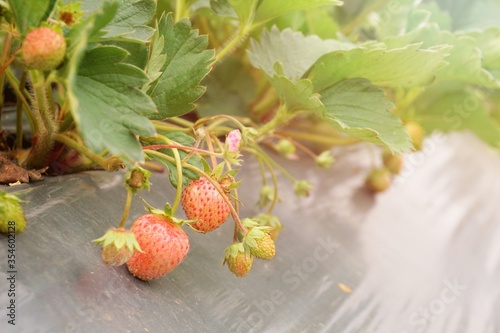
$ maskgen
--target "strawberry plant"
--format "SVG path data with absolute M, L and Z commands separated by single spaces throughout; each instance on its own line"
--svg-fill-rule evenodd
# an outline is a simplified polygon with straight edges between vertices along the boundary
M 42 176 L 60 175 L 87 170 L 123 171 L 124 187 L 128 194 L 120 223 L 95 242 L 103 245 L 102 257 L 111 266 L 126 263 L 133 275 L 146 280 L 157 278 L 176 267 L 186 256 L 190 245 L 182 226 L 205 234 L 232 218 L 235 233 L 222 257 L 232 272 L 241 277 L 248 273 L 255 258 L 270 259 L 276 255 L 275 240 L 283 226 L 273 211 L 279 200 L 278 173 L 289 180 L 297 196 L 307 196 L 314 188 L 313 184 L 290 173 L 279 161 L 311 158 L 319 167 L 329 168 L 335 160 L 331 147 L 361 144 L 374 152 L 373 166 L 366 179 L 366 187 L 374 192 L 389 189 L 392 178 L 404 168 L 405 155 L 425 149 L 425 138 L 436 132 L 469 130 L 496 149 L 500 144 L 500 31 L 495 14 L 500 10 L 499 1 L 457 1 L 453 6 L 447 1 L 380 0 L 344 2 L 337 0 L 93 0 L 0 0 L 0 116 L 14 121 L 0 121 L 0 183 L 6 184 L 41 180 Z M 151 172 L 166 171 L 177 194 L 160 210 L 153 207 L 128 230 L 127 225 L 131 202 L 140 190 L 149 190 Z M 238 172 L 250 157 L 260 165 L 262 186 L 258 203 L 263 212 L 255 216 L 240 216 L 238 192 Z M 0 197 L 0 223 L 14 219 L 22 232 L 25 222 L 19 198 L 4 193 Z M 186 218 L 179 211 L 182 205 Z

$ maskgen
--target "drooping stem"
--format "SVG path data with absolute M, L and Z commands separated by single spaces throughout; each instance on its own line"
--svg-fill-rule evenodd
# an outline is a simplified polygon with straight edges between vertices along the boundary
M 175 17 L 175 22 L 177 22 L 184 17 L 188 16 L 187 15 L 185 7 L 185 0 L 176 0 Z
M 330 145 L 335 146 L 343 146 L 350 145 L 362 142 L 360 139 L 352 137 L 337 137 L 337 138 L 309 133 L 301 132 L 287 131 L 281 130 L 276 132 L 277 134 L 297 139 L 299 139 L 311 142 Z
M 121 167 L 121 162 L 118 160 L 112 157 L 108 159 L 94 153 L 84 145 L 77 142 L 66 135 L 57 133 L 53 135 L 54 140 L 62 143 L 68 147 L 73 149 L 90 160 L 103 168 L 108 171 L 115 171 Z
M 127 194 L 125 206 L 123 211 L 122 215 L 118 228 L 123 228 L 125 227 L 125 223 L 129 214 L 132 200 L 133 194 L 132 190 L 128 189 L 127 190 Z
M 177 149 L 172 149 L 172 150 L 175 160 L 177 175 L 177 182 L 176 195 L 174 201 L 172 205 L 172 214 L 176 214 L 175 213 L 180 203 L 182 194 L 183 179 L 182 168 L 182 163 L 179 152 Z
M 260 128 L 259 127 L 259 132 L 261 136 L 264 136 L 273 132 L 274 132 L 277 127 L 284 124 L 293 117 L 293 114 L 289 113 L 284 105 L 281 105 L 277 111 L 275 115 L 270 121 L 266 123 Z

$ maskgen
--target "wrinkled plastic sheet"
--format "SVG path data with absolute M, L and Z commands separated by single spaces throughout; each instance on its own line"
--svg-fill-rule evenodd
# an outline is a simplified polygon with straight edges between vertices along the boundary
M 187 230 L 192 246 L 186 260 L 172 272 L 157 280 L 146 283 L 131 277 L 125 267 L 108 267 L 102 263 L 99 250 L 91 241 L 119 222 L 126 196 L 122 173 L 86 172 L 80 174 L 50 178 L 38 183 L 9 188 L 9 192 L 18 192 L 30 187 L 25 208 L 29 223 L 26 232 L 17 236 L 16 327 L 7 324 L 7 238 L 0 235 L 0 281 L 1 301 L 0 332 L 192 332 L 411 333 L 500 333 L 498 311 L 500 304 L 500 213 L 497 202 L 500 197 L 500 157 L 470 134 L 459 134 L 448 137 L 437 136 L 428 140 L 425 151 L 407 157 L 405 170 L 388 192 L 374 196 L 361 187 L 370 162 L 370 149 L 365 145 L 336 151 L 338 161 L 330 171 L 320 171 L 307 162 L 283 162 L 297 177 L 311 179 L 316 187 L 307 199 L 294 198 L 292 184 L 281 178 L 281 201 L 275 212 L 286 226 L 277 242 L 277 255 L 273 261 L 256 261 L 248 277 L 239 280 L 221 265 L 224 249 L 232 240 L 233 225 L 231 221 L 206 236 Z M 258 197 L 259 172 L 256 164 L 248 159 L 239 177 L 245 181 L 239 192 L 244 203 L 241 216 L 251 216 L 259 211 L 255 204 Z M 148 203 L 160 207 L 175 196 L 166 174 L 156 174 L 153 179 L 152 192 L 139 193 Z M 143 203 L 136 197 L 131 212 L 130 221 L 144 213 Z

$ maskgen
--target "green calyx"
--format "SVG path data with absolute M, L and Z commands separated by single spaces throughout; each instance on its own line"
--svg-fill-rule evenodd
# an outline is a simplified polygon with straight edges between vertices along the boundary
M 121 228 L 111 228 L 101 237 L 93 241 L 97 245 L 102 244 L 103 247 L 114 246 L 118 250 L 124 247 L 131 251 L 138 251 L 143 253 L 135 236 L 132 231 Z
M 136 251 L 144 253 L 141 248 L 133 232 L 122 228 L 111 228 L 100 238 L 93 241 L 97 244 L 102 244 L 101 256 L 105 264 L 112 266 L 119 266 L 124 264 L 133 256 Z
M 152 175 L 151 172 L 143 168 L 136 166 L 126 174 L 125 181 L 127 187 L 135 194 L 137 191 L 145 189 L 145 190 L 149 190 L 151 184 L 149 179 Z

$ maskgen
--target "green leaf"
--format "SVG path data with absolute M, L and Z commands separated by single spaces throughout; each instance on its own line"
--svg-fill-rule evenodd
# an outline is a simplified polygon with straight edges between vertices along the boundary
M 238 13 L 237 15 L 235 8 L 230 4 L 229 0 L 210 0 L 210 5 L 212 9 L 216 14 L 220 16 L 238 18 Z
M 482 63 L 484 67 L 489 70 L 500 69 L 500 27 L 494 27 L 483 31 L 477 30 L 470 32 L 466 34 L 475 40 L 477 46 L 481 52 Z
M 271 77 L 275 75 L 274 66 L 277 61 L 282 65 L 284 75 L 295 81 L 300 79 L 309 68 L 323 55 L 330 52 L 340 50 L 346 50 L 352 48 L 352 44 L 344 43 L 334 40 L 322 40 L 318 37 L 314 35 L 306 37 L 301 33 L 286 29 L 280 32 L 278 28 L 275 26 L 269 30 L 265 30 L 261 33 L 259 41 L 251 40 L 251 46 L 248 53 L 250 61 L 254 66 L 263 70 L 267 75 Z
M 106 32 L 101 38 L 108 39 L 127 39 L 142 42 L 148 41 L 154 33 L 154 29 L 146 25 L 153 18 L 156 8 L 156 2 L 153 0 L 120 0 L 117 14 L 113 19 L 105 28 Z
M 261 0 L 261 1 L 257 8 L 255 15 L 254 22 L 264 22 L 270 20 L 288 12 L 301 10 L 323 6 L 341 5 L 343 2 L 336 0 L 268 0 Z M 239 0 L 244 1 L 246 0 Z
M 254 13 L 255 15 L 255 10 L 258 0 L 227 0 L 230 4 L 235 10 L 241 23 L 241 24 L 246 25 L 250 24 L 253 19 Z
M 205 81 L 207 88 L 207 92 L 200 98 L 197 112 L 202 116 L 214 116 L 218 114 L 223 114 L 241 116 L 247 116 L 250 111 L 249 106 L 254 100 L 256 88 L 255 83 L 250 72 L 244 64 L 241 57 L 229 56 L 212 71 Z
M 41 22 L 47 18 L 52 11 L 57 1 L 51 0 L 8 0 L 9 7 L 12 12 L 16 22 L 17 27 L 23 36 L 27 34 L 30 28 L 35 28 L 40 26 Z
M 494 56 L 498 50 L 497 45 L 493 46 L 494 39 L 491 44 L 482 38 L 494 38 L 495 31 L 485 32 L 483 37 L 483 33 L 471 33 L 470 36 L 466 34 L 456 35 L 448 31 L 440 30 L 437 25 L 426 26 L 407 35 L 391 38 L 387 42 L 393 46 L 401 46 L 407 43 L 412 43 L 417 42 L 422 43 L 422 47 L 435 47 L 445 44 L 452 46 L 449 56 L 445 59 L 449 64 L 436 72 L 436 81 L 450 81 L 455 80 L 467 83 L 481 85 L 488 87 L 499 87 L 500 83 L 494 78 L 492 74 L 483 68 L 483 51 L 487 54 L 485 65 L 496 64 Z
M 453 131 L 469 130 L 473 132 L 480 138 L 487 143 L 497 148 L 500 148 L 500 125 L 490 117 L 485 98 L 481 93 L 459 86 L 448 87 L 450 86 L 444 82 L 442 84 L 424 93 L 415 101 L 413 106 L 416 110 L 416 118 L 428 133 L 435 131 L 440 131 L 445 133 Z
M 382 89 L 371 84 L 368 80 L 362 79 L 348 79 L 341 81 L 321 92 L 321 101 L 324 105 L 323 118 L 331 123 L 334 127 L 355 137 L 371 142 L 386 145 L 395 153 L 409 152 L 412 146 L 409 138 L 400 119 L 389 111 L 394 107 L 391 101 L 386 98 Z
M 122 62 L 127 57 L 127 51 L 114 46 L 100 46 L 86 52 L 79 66 L 77 75 L 71 80 L 68 88 L 71 104 L 73 117 L 78 126 L 87 146 L 95 152 L 100 152 L 107 149 L 114 154 L 132 161 L 143 161 L 143 155 L 141 147 L 135 135 L 154 135 L 156 131 L 146 116 L 154 112 L 154 104 L 150 98 L 139 89 L 143 85 L 147 82 L 147 77 L 139 68 Z
M 197 31 L 192 29 L 188 19 L 183 19 L 174 24 L 171 14 L 162 17 L 158 23 L 159 38 L 164 37 L 164 45 L 163 54 L 167 54 L 167 59 L 161 68 L 163 73 L 146 87 L 147 92 L 156 104 L 159 112 L 150 118 L 155 119 L 163 119 L 184 114 L 194 109 L 194 102 L 204 93 L 206 88 L 199 85 L 202 79 L 207 75 L 214 60 L 214 50 L 205 50 L 208 45 L 208 38 L 204 36 L 199 36 Z
M 125 49 L 128 53 L 127 57 L 122 61 L 125 63 L 131 64 L 143 70 L 146 66 L 148 61 L 149 53 L 148 47 L 142 43 L 138 43 L 125 40 L 110 40 L 112 41 L 103 42 L 102 45 L 113 45 Z
M 419 44 L 413 44 L 405 47 L 391 50 L 358 48 L 346 51 L 339 51 L 326 54 L 316 62 L 308 76 L 312 78 L 315 88 L 320 91 L 344 79 L 351 78 L 364 78 L 369 80 L 375 85 L 387 87 L 409 87 L 422 86 L 431 83 L 435 76 L 435 72 L 446 64 L 443 59 L 449 53 L 449 47 L 444 45 L 434 47 L 427 49 L 419 49 Z
M 165 49 L 165 41 L 164 36 L 160 36 L 159 29 L 156 29 L 151 42 L 149 60 L 147 65 L 146 72 L 151 81 L 155 81 L 162 75 L 163 71 L 163 67 L 167 60 L 167 55 Z
M 287 111 L 291 113 L 301 111 L 316 111 L 323 108 L 319 95 L 314 93 L 314 89 L 310 80 L 306 79 L 300 80 L 296 82 L 291 81 L 288 77 L 281 75 L 276 75 L 272 80 L 273 85 L 278 92 L 281 100 L 281 103 L 285 105 Z

